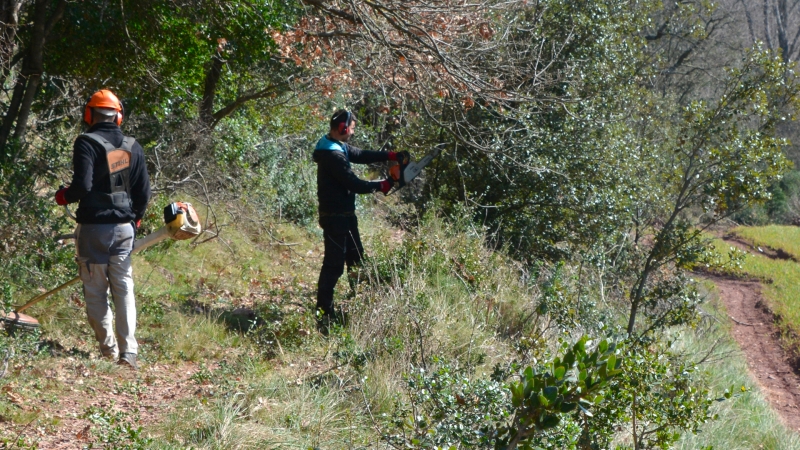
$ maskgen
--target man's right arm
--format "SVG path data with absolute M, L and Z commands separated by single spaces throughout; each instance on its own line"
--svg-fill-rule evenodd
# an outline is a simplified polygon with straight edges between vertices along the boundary
M 361 180 L 352 170 L 348 164 L 344 153 L 335 151 L 324 151 L 318 160 L 319 164 L 319 170 L 324 170 L 350 191 L 359 194 L 366 194 L 378 191 L 381 187 L 381 182 Z
M 68 203 L 72 203 L 80 201 L 92 188 L 93 170 L 95 159 L 97 155 L 92 145 L 84 139 L 79 138 L 75 142 L 73 148 L 73 174 L 72 183 L 66 191 L 64 196 Z

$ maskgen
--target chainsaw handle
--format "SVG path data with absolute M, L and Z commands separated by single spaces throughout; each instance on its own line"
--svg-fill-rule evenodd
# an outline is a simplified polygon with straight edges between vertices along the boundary
M 397 185 L 397 189 L 404 187 L 407 183 L 405 179 L 404 174 L 406 169 L 410 163 L 410 158 L 408 163 L 404 163 L 401 161 L 389 168 L 389 173 L 390 177 L 394 180 Z
M 392 179 L 396 182 L 399 182 L 401 179 L 401 168 L 399 164 L 397 165 L 393 165 L 393 166 L 389 168 L 389 174 Z
M 63 205 L 66 213 L 73 221 L 77 221 L 75 214 L 74 216 L 73 214 L 69 208 L 68 205 Z

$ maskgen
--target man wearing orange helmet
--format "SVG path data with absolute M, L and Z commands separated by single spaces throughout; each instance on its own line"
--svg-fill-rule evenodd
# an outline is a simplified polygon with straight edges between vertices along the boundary
M 150 184 L 142 147 L 133 138 L 124 136 L 120 129 L 123 113 L 122 103 L 110 90 L 101 90 L 93 94 L 85 106 L 83 120 L 91 127 L 76 139 L 73 149 L 73 174 L 71 186 L 58 190 L 55 196 L 58 205 L 78 202 L 76 238 L 77 254 L 89 322 L 95 333 L 102 355 L 134 369 L 138 368 L 137 360 L 138 346 L 135 336 L 136 316 L 131 260 L 134 239 L 151 195 Z M 115 330 L 112 326 L 113 315 L 108 299 L 109 287 L 116 311 Z

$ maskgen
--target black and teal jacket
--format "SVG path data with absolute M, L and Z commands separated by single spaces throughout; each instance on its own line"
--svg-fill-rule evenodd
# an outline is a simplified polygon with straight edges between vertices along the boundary
M 318 167 L 317 174 L 317 192 L 320 216 L 330 215 L 349 214 L 355 212 L 355 194 L 366 194 L 375 192 L 380 189 L 380 182 L 362 180 L 352 171 L 351 163 L 366 164 L 388 161 L 388 152 L 362 150 L 346 143 L 337 141 L 326 135 L 317 142 L 312 158 Z

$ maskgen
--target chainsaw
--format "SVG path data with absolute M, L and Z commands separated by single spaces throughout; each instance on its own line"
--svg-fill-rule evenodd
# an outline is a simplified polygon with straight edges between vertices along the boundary
M 169 238 L 176 240 L 186 240 L 200 235 L 202 228 L 197 213 L 190 203 L 176 202 L 168 205 L 164 208 L 164 225 L 155 232 L 135 241 L 131 254 L 137 253 L 149 247 Z M 32 299 L 25 304 L 6 314 L 0 311 L 0 321 L 4 322 L 9 325 L 32 329 L 40 327 L 38 320 L 21 312 L 50 296 L 79 281 L 79 276 L 55 288 Z M 75 237 L 73 235 L 62 237 Z
M 417 177 L 426 166 L 430 164 L 435 157 L 441 152 L 441 146 L 437 146 L 429 153 L 420 160 L 416 162 L 413 161 L 403 162 L 391 167 L 389 170 L 390 175 L 395 182 L 398 183 L 398 189 L 403 187 Z

